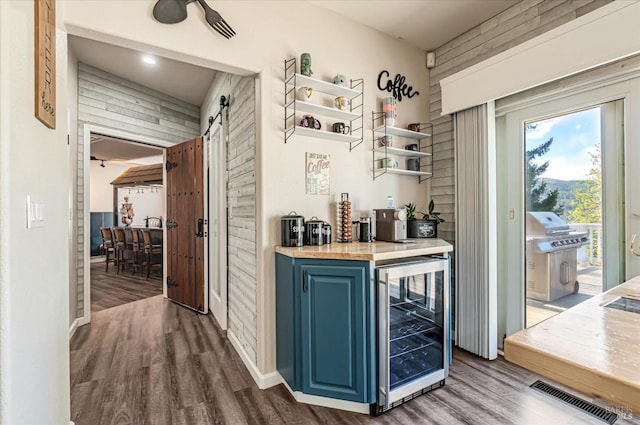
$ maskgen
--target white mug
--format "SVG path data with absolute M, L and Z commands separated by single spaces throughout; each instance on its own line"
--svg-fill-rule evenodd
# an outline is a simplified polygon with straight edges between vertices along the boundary
M 311 98 L 313 91 L 313 89 L 309 87 L 302 87 L 298 89 L 298 99 L 303 101 L 307 101 Z
M 340 109 L 340 110 L 344 110 L 348 109 L 350 101 L 348 97 L 344 96 L 340 96 L 335 98 L 334 103 L 334 107 Z

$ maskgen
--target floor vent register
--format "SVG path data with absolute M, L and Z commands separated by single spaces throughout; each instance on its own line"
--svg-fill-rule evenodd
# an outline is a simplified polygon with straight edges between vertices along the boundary
M 613 424 L 618 420 L 618 415 L 594 404 L 581 399 L 560 389 L 539 380 L 530 385 L 530 387 L 569 404 L 582 411 L 609 424 Z

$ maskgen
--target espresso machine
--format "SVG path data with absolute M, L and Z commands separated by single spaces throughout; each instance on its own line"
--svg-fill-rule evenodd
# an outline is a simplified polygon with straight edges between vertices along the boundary
M 406 241 L 407 235 L 407 228 L 406 213 L 405 209 L 375 209 L 376 221 L 376 240 L 380 241 L 401 242 Z

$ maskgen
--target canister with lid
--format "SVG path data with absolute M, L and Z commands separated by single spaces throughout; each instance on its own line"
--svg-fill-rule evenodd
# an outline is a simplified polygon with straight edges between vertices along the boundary
M 323 244 L 331 244 L 331 225 L 327 222 L 323 222 L 322 235 L 323 233 Z
M 281 217 L 281 245 L 287 247 L 299 247 L 304 245 L 304 240 L 305 220 L 303 216 L 299 215 L 293 210 L 289 214 Z
M 314 216 L 309 220 L 305 224 L 305 245 L 323 245 L 323 221 Z

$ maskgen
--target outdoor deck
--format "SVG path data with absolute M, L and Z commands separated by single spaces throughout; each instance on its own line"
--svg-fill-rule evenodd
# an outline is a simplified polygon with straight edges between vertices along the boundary
M 594 266 L 578 266 L 578 280 L 580 284 L 580 288 L 578 293 L 565 296 L 559 299 L 549 302 L 527 299 L 526 322 L 526 328 L 530 327 L 593 297 L 602 293 L 602 268 Z

